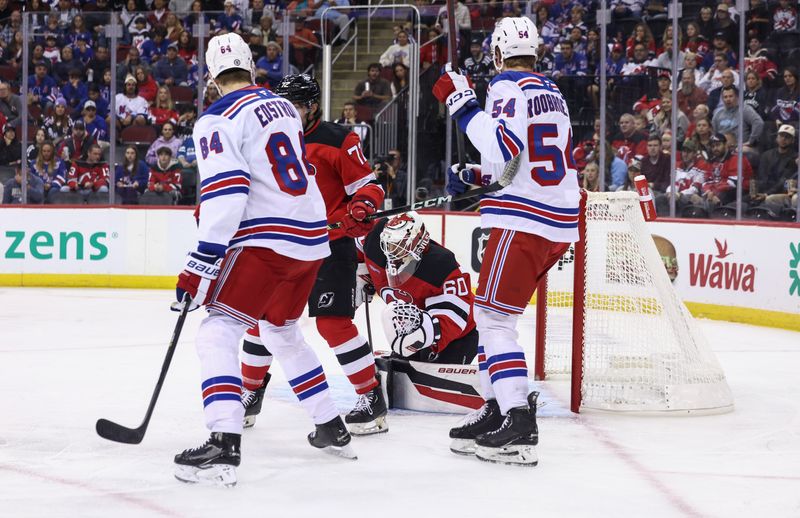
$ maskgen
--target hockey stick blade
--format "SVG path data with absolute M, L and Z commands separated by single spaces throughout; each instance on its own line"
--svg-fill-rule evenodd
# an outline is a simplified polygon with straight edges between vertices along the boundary
M 140 444 L 146 432 L 173 356 L 191 303 L 191 297 L 187 294 L 183 302 L 183 306 L 178 317 L 162 366 L 159 377 L 150 400 L 144 419 L 138 428 L 132 429 L 102 418 L 96 422 L 96 431 L 99 436 L 110 441 L 128 444 Z
M 450 202 L 455 202 L 476 197 L 498 191 L 509 185 L 514 178 L 517 172 L 522 155 L 517 155 L 510 160 L 506 165 L 501 175 L 500 179 L 487 186 L 469 190 L 463 193 L 454 196 L 450 195 L 437 197 L 419 201 L 412 204 L 374 213 L 366 218 L 369 221 L 408 212 L 439 207 Z M 332 223 L 327 226 L 328 230 L 340 228 L 342 225 L 341 221 L 336 223 Z
M 102 418 L 97 420 L 96 425 L 96 431 L 99 436 L 105 439 L 116 442 L 128 444 L 139 444 L 143 440 L 145 428 L 140 427 L 135 429 L 131 429 Z

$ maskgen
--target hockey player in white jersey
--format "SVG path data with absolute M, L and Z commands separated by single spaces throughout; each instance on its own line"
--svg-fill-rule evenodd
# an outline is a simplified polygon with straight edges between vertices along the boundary
M 261 336 L 269 339 L 272 353 L 280 360 L 290 384 L 317 427 L 307 438 L 313 446 L 353 458 L 349 434 L 331 398 L 321 364 L 304 339 L 297 324 L 323 258 L 330 254 L 325 205 L 305 153 L 302 122 L 293 104 L 263 88 L 253 85 L 253 65 L 250 49 L 240 36 L 232 33 L 211 38 L 205 59 L 211 76 L 221 96 L 194 125 L 193 137 L 197 146 L 201 193 L 198 246 L 190 252 L 177 284 L 178 300 L 184 305 L 191 295 L 191 309 L 205 304 L 208 312 L 197 333 L 196 346 L 201 366 L 201 384 L 205 419 L 212 436 L 201 446 L 175 455 L 176 477 L 184 482 L 202 482 L 230 486 L 236 483 L 235 467 L 240 464 L 240 442 L 244 409 L 241 403 L 242 385 L 237 346 L 246 329 L 260 323 Z
M 471 184 L 487 184 L 499 177 L 507 161 L 521 154 L 518 170 L 511 184 L 494 194 L 483 198 L 480 205 L 482 227 L 492 229 L 483 259 L 475 301 L 475 317 L 480 337 L 479 356 L 484 356 L 492 386 L 484 389 L 485 393 L 494 394 L 496 399 L 488 398 L 485 406 L 450 433 L 453 439 L 475 439 L 475 455 L 483 460 L 524 465 L 537 465 L 538 428 L 536 421 L 536 392 L 528 393 L 528 379 L 524 351 L 518 343 L 517 322 L 534 292 L 538 281 L 578 237 L 580 193 L 571 148 L 571 126 L 566 102 L 555 84 L 549 79 L 533 72 L 539 36 L 535 25 L 525 17 L 501 19 L 492 34 L 491 47 L 494 64 L 500 73 L 490 82 L 485 110 L 481 111 L 467 78 L 449 68 L 434 86 L 434 95 L 447 105 L 451 115 L 481 155 L 481 165 L 470 164 L 463 170 L 451 169 L 448 188 L 452 192 L 463 191 Z

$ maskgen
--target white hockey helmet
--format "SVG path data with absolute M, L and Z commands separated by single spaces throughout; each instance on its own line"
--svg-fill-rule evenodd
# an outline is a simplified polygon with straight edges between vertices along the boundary
M 533 22 L 528 17 L 509 17 L 499 19 L 491 36 L 491 51 L 494 64 L 498 71 L 502 70 L 503 63 L 507 58 L 519 56 L 537 56 L 537 50 L 539 42 L 538 30 Z M 499 58 L 496 49 L 500 51 Z
M 222 73 L 228 70 L 235 69 L 241 69 L 250 72 L 252 81 L 255 82 L 255 72 L 252 57 L 252 53 L 247 43 L 237 33 L 229 33 L 221 35 L 215 36 L 209 41 L 206 53 L 206 64 L 208 68 L 210 77 L 214 80 Z
M 395 216 L 388 220 L 380 234 L 380 246 L 387 259 L 387 274 L 389 285 L 393 287 L 400 286 L 413 275 L 423 254 L 430 242 L 430 236 L 417 212 L 412 211 Z

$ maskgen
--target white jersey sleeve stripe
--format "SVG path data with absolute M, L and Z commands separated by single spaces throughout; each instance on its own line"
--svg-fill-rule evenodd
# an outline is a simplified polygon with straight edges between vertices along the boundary
M 369 183 L 378 180 L 374 173 L 372 173 L 366 176 L 365 176 L 350 184 L 345 186 L 345 191 L 347 195 L 352 196 L 359 189 L 365 185 Z M 384 189 L 381 187 L 382 191 Z M 377 185 L 380 187 L 380 185 L 376 184 Z

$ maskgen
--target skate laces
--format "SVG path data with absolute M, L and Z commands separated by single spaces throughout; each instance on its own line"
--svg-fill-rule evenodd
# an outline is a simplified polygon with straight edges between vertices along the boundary
M 479 408 L 466 415 L 463 422 L 463 426 L 468 426 L 474 424 L 482 419 L 488 414 L 489 410 L 489 404 L 484 404 Z
M 255 391 L 251 391 L 247 389 L 243 389 L 242 396 L 242 400 L 241 398 L 242 403 L 245 408 L 249 407 L 249 406 L 256 401 L 257 395 Z
M 352 411 L 359 412 L 370 410 L 374 399 L 372 391 L 365 394 L 361 394 Z

